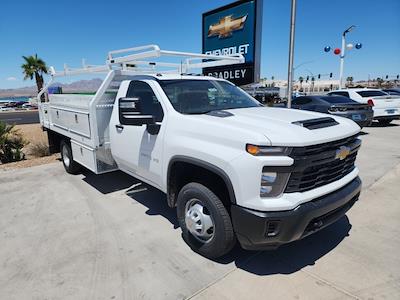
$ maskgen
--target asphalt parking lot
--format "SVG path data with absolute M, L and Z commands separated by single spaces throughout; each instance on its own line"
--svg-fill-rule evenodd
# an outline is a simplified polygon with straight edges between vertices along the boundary
M 363 144 L 357 162 L 364 185 L 361 198 L 343 219 L 318 233 L 303 240 L 284 246 L 277 251 L 261 252 L 246 252 L 237 247 L 228 257 L 215 261 L 206 259 L 192 252 L 181 239 L 175 212 L 167 206 L 165 195 L 120 172 L 96 176 L 88 171 L 75 177 L 65 173 L 61 163 L 56 163 L 13 171 L 0 172 L 0 299 L 180 299 L 184 298 L 211 299 L 400 299 L 400 293 L 400 164 L 400 122 L 396 121 L 392 126 L 384 127 L 374 126 L 363 130 Z
M 20 124 L 30 124 L 39 123 L 39 115 L 37 110 L 32 110 L 34 111 L 18 111 L 0 112 L 0 120 L 6 123 L 19 125 Z

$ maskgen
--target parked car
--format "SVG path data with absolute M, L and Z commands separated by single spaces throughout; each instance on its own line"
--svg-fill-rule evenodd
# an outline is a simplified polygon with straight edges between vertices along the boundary
M 21 108 L 29 110 L 34 110 L 38 108 L 37 105 L 29 103 L 24 103 L 21 107 Z
M 4 106 L 0 106 L 0 111 L 11 111 L 14 109 L 12 107 Z
M 374 115 L 374 120 L 376 120 L 380 123 L 384 125 L 388 124 L 392 121 L 396 119 L 400 119 L 400 96 L 390 95 L 378 89 L 358 88 L 353 89 L 344 89 L 333 91 L 328 93 L 328 95 L 337 95 L 347 97 L 351 99 L 360 103 L 367 104 L 373 107 Z
M 367 104 L 361 104 L 346 97 L 340 96 L 328 96 L 303 96 L 295 98 L 292 102 L 292 108 L 306 110 L 314 111 L 331 114 L 339 116 L 348 118 L 352 120 L 358 124 L 361 128 L 368 125 L 372 122 L 373 116 L 373 112 L 372 107 Z
M 168 55 L 181 56 L 189 62 L 196 58 L 204 59 L 204 55 L 161 50 L 155 45 L 109 52 L 107 64 L 101 67 L 58 71 L 51 67 L 52 83 L 55 77 L 102 71 L 109 71 L 96 95 L 48 94 L 49 102 L 39 102 L 40 122 L 47 131 L 50 145 L 61 152 L 62 162 L 67 173 L 76 174 L 82 166 L 99 174 L 119 169 L 166 193 L 166 201 L 171 208 L 176 208 L 177 216 L 184 240 L 198 253 L 211 258 L 223 255 L 230 251 L 237 240 L 244 249 L 272 249 L 312 234 L 340 219 L 358 199 L 361 191 L 361 183 L 355 161 L 361 143 L 358 137 L 360 127 L 350 120 L 332 115 L 328 116 L 313 112 L 266 107 L 230 82 L 220 78 L 182 74 L 182 64 L 167 63 L 175 69 L 166 73 L 152 69 L 153 73 L 127 68 L 127 64 L 136 65 L 146 59 L 163 58 Z M 242 57 L 222 56 L 214 56 L 213 66 L 244 62 Z M 198 69 L 209 65 L 208 57 L 207 62 L 192 64 Z M 38 100 L 47 89 L 48 85 L 38 94 Z
M 390 95 L 400 96 L 400 88 L 392 88 L 388 89 L 383 89 L 383 91 Z

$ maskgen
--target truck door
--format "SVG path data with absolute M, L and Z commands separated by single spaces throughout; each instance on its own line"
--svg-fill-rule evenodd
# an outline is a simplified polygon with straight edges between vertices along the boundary
M 126 97 L 117 98 L 114 107 L 111 118 L 110 131 L 110 137 L 112 154 L 120 169 L 132 175 L 161 187 L 161 170 L 163 137 L 165 126 L 163 123 L 164 116 L 163 109 L 151 86 L 148 82 L 135 80 L 129 83 Z

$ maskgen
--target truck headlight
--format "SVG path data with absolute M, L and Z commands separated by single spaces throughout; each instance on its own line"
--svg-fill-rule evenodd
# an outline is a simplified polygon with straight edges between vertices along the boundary
M 261 175 L 260 196 L 263 197 L 276 197 L 280 195 L 283 191 L 287 184 L 290 173 L 283 173 L 275 172 L 263 171 Z
M 291 150 L 292 149 L 288 147 L 272 146 L 259 146 L 250 144 L 246 144 L 246 151 L 250 154 L 251 154 L 255 156 L 285 156 L 290 154 Z

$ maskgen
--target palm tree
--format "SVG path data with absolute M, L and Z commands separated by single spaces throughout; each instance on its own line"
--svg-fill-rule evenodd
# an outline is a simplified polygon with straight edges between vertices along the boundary
M 352 76 L 348 76 L 350 77 L 346 77 L 348 78 L 346 79 L 348 83 L 348 86 L 351 86 L 353 83 L 354 78 Z
M 23 71 L 24 76 L 24 80 L 28 79 L 33 80 L 33 77 L 35 77 L 38 93 L 42 90 L 44 82 L 43 78 L 43 74 L 47 74 L 48 70 L 45 62 L 35 54 L 34 56 L 22 56 L 25 61 L 25 63 L 21 65 L 21 67 Z M 44 100 L 44 97 L 42 97 L 42 100 Z

